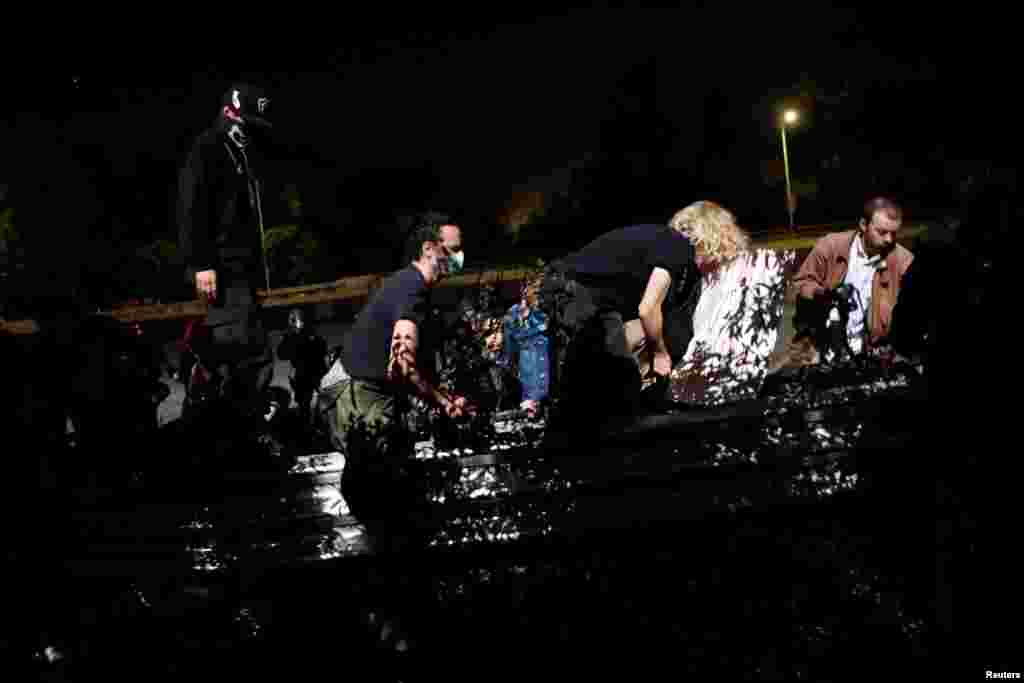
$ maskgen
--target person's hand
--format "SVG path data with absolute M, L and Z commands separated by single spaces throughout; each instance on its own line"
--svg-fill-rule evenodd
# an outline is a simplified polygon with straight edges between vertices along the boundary
M 655 374 L 660 377 L 666 377 L 671 373 L 672 367 L 672 362 L 669 353 L 662 351 L 657 351 L 653 357 L 653 369 Z
M 520 409 L 526 411 L 527 415 L 532 418 L 536 416 L 539 411 L 539 402 L 535 400 L 526 400 L 520 403 Z
M 443 407 L 447 416 L 452 419 L 457 419 L 467 416 L 472 416 L 476 414 L 476 409 L 465 397 L 455 396 L 445 401 Z
M 853 285 L 842 283 L 831 292 L 834 303 L 842 309 L 853 311 L 856 307 L 856 290 Z
M 394 381 L 407 377 L 415 362 L 415 359 L 410 349 L 400 342 L 395 342 L 392 346 L 391 353 L 386 372 L 388 379 Z
M 871 355 L 873 355 L 884 371 L 890 371 L 897 362 L 898 358 L 897 354 L 894 348 L 890 345 L 884 343 L 871 350 Z
M 217 278 L 215 270 L 198 271 L 195 275 L 196 290 L 200 297 L 210 301 L 216 300 L 217 294 Z

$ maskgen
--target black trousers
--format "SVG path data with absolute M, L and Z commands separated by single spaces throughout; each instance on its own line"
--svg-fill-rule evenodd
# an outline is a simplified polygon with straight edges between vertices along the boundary
M 264 328 L 255 295 L 255 286 L 245 279 L 236 279 L 222 287 L 217 301 L 209 308 L 207 321 L 212 330 L 213 341 L 206 360 L 210 368 L 219 372 L 221 383 L 221 395 L 238 416 L 251 416 L 265 407 L 266 391 L 273 379 L 274 357 L 268 334 Z
M 556 265 L 548 270 L 541 291 L 541 306 L 549 317 L 553 352 L 553 393 L 560 405 L 560 412 L 583 419 L 590 419 L 603 414 L 616 415 L 632 412 L 640 393 L 641 383 L 636 359 L 627 347 L 624 321 L 620 312 L 600 307 L 594 292 Z

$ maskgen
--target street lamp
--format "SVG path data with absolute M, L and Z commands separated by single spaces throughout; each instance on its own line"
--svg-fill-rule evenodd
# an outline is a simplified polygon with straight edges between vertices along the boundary
M 786 127 L 795 124 L 799 117 L 798 111 L 793 109 L 789 109 L 784 112 L 780 127 L 784 162 L 784 166 L 786 185 L 786 198 L 787 208 L 789 215 L 789 226 L 791 230 L 794 229 L 794 223 L 795 203 L 791 188 L 786 137 Z

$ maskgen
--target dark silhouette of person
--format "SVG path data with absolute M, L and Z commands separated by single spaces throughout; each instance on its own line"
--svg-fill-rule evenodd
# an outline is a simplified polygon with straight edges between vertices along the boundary
M 298 407 L 299 414 L 303 424 L 309 424 L 311 420 L 311 404 L 313 396 L 327 370 L 326 360 L 328 351 L 326 340 L 308 328 L 301 310 L 295 309 L 289 313 L 288 329 L 278 348 L 278 357 L 291 363 L 293 370 L 290 382 Z

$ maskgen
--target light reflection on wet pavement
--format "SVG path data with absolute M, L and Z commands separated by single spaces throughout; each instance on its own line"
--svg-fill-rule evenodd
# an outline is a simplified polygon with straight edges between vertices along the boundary
M 839 411 L 830 415 L 794 411 L 789 403 L 769 406 L 755 431 L 743 430 L 725 440 L 669 441 L 654 438 L 647 444 L 629 444 L 592 457 L 608 461 L 613 475 L 596 474 L 589 479 L 563 474 L 540 447 L 546 425 L 540 420 L 497 423 L 493 445 L 486 452 L 464 447 L 441 450 L 428 440 L 416 444 L 415 459 L 433 470 L 432 502 L 443 509 L 451 509 L 429 546 L 444 548 L 513 542 L 528 537 L 547 536 L 577 522 L 578 500 L 626 475 L 636 476 L 670 492 L 685 491 L 689 500 L 672 502 L 680 512 L 689 507 L 695 517 L 715 508 L 729 512 L 763 503 L 778 503 L 787 498 L 820 500 L 857 490 L 859 477 L 848 457 L 864 431 L 864 424 Z M 245 550 L 246 562 L 256 553 L 275 557 L 279 561 L 345 558 L 371 552 L 361 524 L 349 514 L 338 483 L 343 460 L 326 454 L 307 458 L 292 468 L 292 474 L 320 475 L 303 494 L 308 512 L 335 519 L 328 529 L 281 541 L 261 540 Z M 201 543 L 189 547 L 197 571 L 219 571 L 240 561 L 240 553 L 218 549 L 213 514 L 230 520 L 231 512 L 206 506 L 182 528 L 208 532 Z M 706 470 L 722 470 L 726 479 L 734 472 L 757 473 L 759 465 L 771 464 L 752 486 L 723 485 L 722 478 L 703 482 Z M 812 405 L 818 409 L 850 403 L 850 396 L 839 389 L 820 393 Z M 906 385 L 897 381 L 875 387 L 876 392 Z M 859 388 L 855 399 L 863 400 L 866 389 Z
M 864 562 L 854 545 L 865 542 L 837 521 L 801 531 L 805 513 L 785 511 L 835 500 L 836 510 L 856 504 L 862 481 L 854 456 L 865 431 L 865 418 L 841 407 L 854 402 L 839 389 L 825 389 L 804 404 L 777 402 L 739 428 L 702 431 L 700 438 L 652 438 L 645 443 L 611 444 L 589 457 L 604 459 L 602 467 L 570 469 L 539 447 L 545 427 L 543 421 L 497 423 L 491 448 L 440 448 L 427 441 L 417 445 L 415 458 L 431 476 L 430 498 L 445 520 L 426 544 L 431 551 L 460 550 L 466 562 L 433 570 L 433 608 L 490 623 L 502 609 L 523 609 L 518 618 L 551 637 L 542 605 L 561 598 L 559 590 L 607 605 L 609 616 L 595 620 L 608 629 L 637 616 L 638 605 L 667 600 L 694 612 L 685 623 L 707 619 L 700 629 L 669 634 L 685 640 L 689 658 L 729 651 L 724 634 L 739 626 L 726 624 L 709 603 L 719 599 L 733 610 L 765 610 L 787 627 L 743 661 L 723 670 L 802 677 L 813 676 L 815 658 L 840 649 L 837 639 L 850 638 L 861 616 L 884 624 L 900 651 L 919 650 L 929 627 L 918 605 L 907 605 L 887 583 L 893 580 Z M 146 539 L 163 538 L 176 572 L 219 581 L 279 566 L 338 566 L 373 553 L 365 529 L 350 513 L 337 485 L 343 462 L 335 453 L 301 459 L 286 478 L 302 480 L 290 489 L 202 502 L 165 514 L 177 530 L 155 528 L 163 522 L 151 517 Z M 729 532 L 694 542 L 693 550 L 707 559 L 739 553 L 783 568 L 797 556 L 801 567 L 842 567 L 843 576 L 801 569 L 782 585 L 767 573 L 733 596 L 725 586 L 732 581 L 751 581 L 740 565 L 714 569 L 706 560 L 680 565 L 678 576 L 663 577 L 657 561 L 648 566 L 644 559 L 672 538 L 656 526 L 667 521 L 676 534 L 700 525 Z M 227 642 L 262 642 L 275 631 L 272 608 L 230 601 L 221 605 Z M 633 576 L 639 571 L 663 591 L 677 591 L 670 599 L 638 589 Z M 540 538 L 558 542 L 552 555 L 537 554 L 521 544 Z M 137 592 L 138 602 L 148 605 L 173 598 Z M 209 605 L 217 603 L 201 590 L 190 598 Z M 501 561 L 478 550 L 506 548 Z M 854 400 L 863 401 L 868 389 L 859 387 Z M 665 642 L 666 635 L 650 634 L 651 642 Z

